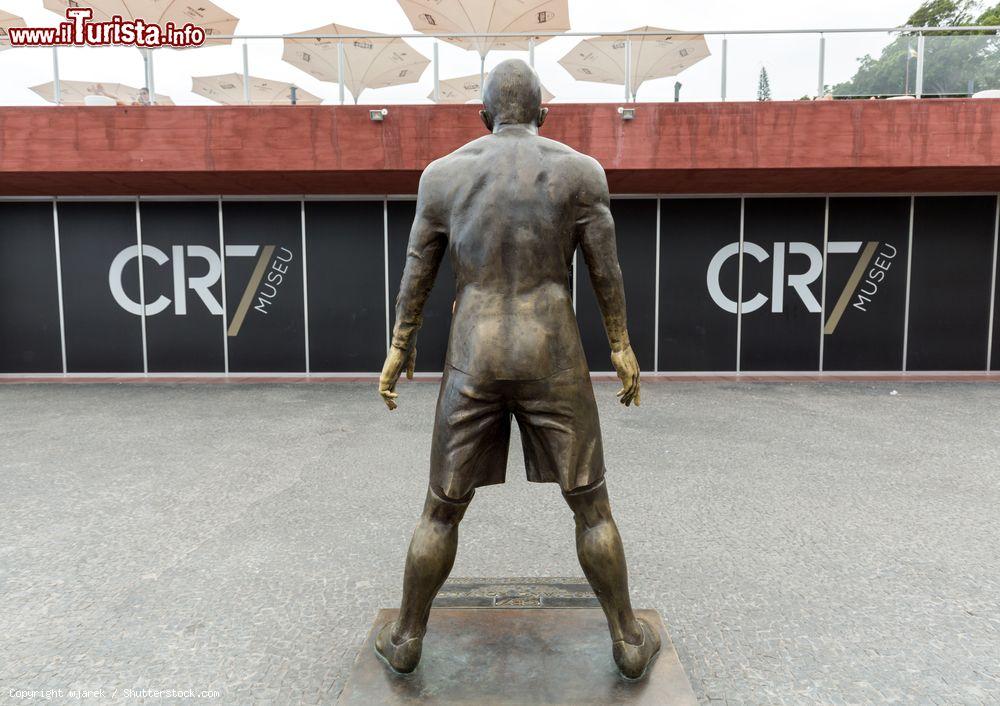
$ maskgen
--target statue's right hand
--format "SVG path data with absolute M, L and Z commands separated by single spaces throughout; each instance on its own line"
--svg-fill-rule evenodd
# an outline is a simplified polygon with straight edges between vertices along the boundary
M 416 350 L 414 345 L 409 352 L 391 345 L 379 379 L 379 393 L 390 411 L 398 408 L 395 399 L 399 396 L 395 391 L 396 384 L 405 366 L 408 380 L 413 378 Z
M 630 345 L 626 345 L 622 351 L 612 351 L 611 358 L 618 376 L 622 383 L 622 387 L 616 394 L 622 404 L 629 406 L 634 402 L 636 406 L 640 406 L 640 371 L 636 357 Z

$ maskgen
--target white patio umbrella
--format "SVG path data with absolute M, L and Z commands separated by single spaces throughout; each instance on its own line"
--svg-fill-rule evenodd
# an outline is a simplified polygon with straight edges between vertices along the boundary
M 203 46 L 225 44 L 230 44 L 231 40 L 214 40 L 210 38 L 216 35 L 232 35 L 239 19 L 208 0 L 200 0 L 193 2 L 161 0 L 72 0 L 43 0 L 43 7 L 65 18 L 65 10 L 69 7 L 83 6 L 94 8 L 94 20 L 109 21 L 115 14 L 127 20 L 141 18 L 148 22 L 163 25 L 168 22 L 173 22 L 176 28 L 191 23 L 204 29 L 206 33 L 206 40 Z
M 292 88 L 295 87 L 295 104 L 320 104 L 322 99 L 288 82 L 267 79 L 254 76 L 249 77 L 249 94 L 245 92 L 243 75 L 238 73 L 192 77 L 192 91 L 219 103 L 229 105 L 241 105 L 247 103 L 247 94 L 251 104 L 264 105 L 292 105 Z
M 427 33 L 442 33 L 453 32 L 467 34 L 515 32 L 524 33 L 524 37 L 471 38 L 451 37 L 444 40 L 461 47 L 479 52 L 480 57 L 480 79 L 484 76 L 485 57 L 490 50 L 528 50 L 531 32 L 564 32 L 570 29 L 568 0 L 397 0 L 416 31 Z M 536 44 L 551 37 L 533 37 Z
M 576 80 L 625 85 L 626 63 L 630 65 L 629 87 L 634 101 L 639 87 L 646 80 L 674 76 L 711 55 L 703 35 L 693 35 L 660 28 L 645 26 L 628 31 L 633 32 L 655 32 L 660 34 L 632 37 L 631 43 L 630 62 L 627 62 L 627 35 L 595 37 L 583 40 L 558 61 Z
M 189 22 L 204 29 L 207 38 L 202 46 L 230 44 L 232 39 L 211 39 L 215 35 L 232 35 L 239 19 L 208 0 L 199 0 L 195 2 L 188 0 L 43 0 L 43 7 L 65 18 L 65 12 L 68 7 L 85 6 L 93 9 L 93 20 L 110 21 L 113 16 L 119 16 L 126 20 L 142 19 L 162 26 L 171 21 L 176 27 L 182 27 Z M 153 52 L 148 48 L 139 48 L 144 60 L 147 88 L 155 94 L 154 74 L 152 64 Z
M 431 61 L 402 39 L 338 24 L 331 24 L 285 37 L 282 59 L 322 81 L 340 83 L 340 50 L 342 45 L 344 64 L 343 83 L 357 104 L 361 92 L 367 88 L 378 88 L 417 82 Z M 335 38 L 319 39 L 301 38 L 297 35 L 324 35 L 378 35 L 368 38 L 339 40 Z
M 117 104 L 128 105 L 138 104 L 138 97 L 141 89 L 120 83 L 108 83 L 65 80 L 60 80 L 60 96 L 59 105 L 84 105 L 87 96 L 101 96 L 111 99 Z M 49 102 L 56 103 L 54 82 L 49 82 L 31 87 L 31 90 Z M 175 105 L 168 96 L 156 94 L 156 103 L 160 105 Z
M 480 74 L 474 74 L 466 76 L 444 79 L 440 79 L 437 103 L 466 103 L 474 100 L 482 101 Z M 542 103 L 548 103 L 555 97 L 542 85 Z M 435 101 L 433 89 L 427 98 Z
M 4 11 L 0 9 L 0 51 L 6 50 L 11 48 L 7 34 L 7 27 L 26 27 L 25 21 L 20 17 Z

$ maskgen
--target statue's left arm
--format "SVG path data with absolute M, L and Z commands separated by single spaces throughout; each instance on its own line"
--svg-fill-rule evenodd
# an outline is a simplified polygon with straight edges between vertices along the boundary
M 438 181 L 430 165 L 421 177 L 416 206 L 416 211 L 407 248 L 407 255 L 396 305 L 396 317 L 389 350 L 380 378 L 379 393 L 390 410 L 396 409 L 396 384 L 405 366 L 408 378 L 412 379 L 415 363 L 417 333 L 422 323 L 422 311 L 433 285 L 442 259 L 447 247 L 447 234 L 437 192 Z

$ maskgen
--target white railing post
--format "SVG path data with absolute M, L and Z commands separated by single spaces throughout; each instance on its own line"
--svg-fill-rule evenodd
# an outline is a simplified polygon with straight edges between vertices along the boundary
M 61 104 L 61 85 L 59 73 L 58 48 L 54 46 L 52 47 L 53 65 L 54 89 L 54 98 L 56 106 Z
M 917 60 L 916 77 L 915 98 L 921 98 L 923 94 L 925 55 L 925 36 L 919 32 L 917 46 Z
M 345 102 L 345 79 L 346 75 L 345 66 L 345 54 L 343 40 L 338 41 L 338 73 L 339 95 L 339 101 L 342 106 Z
M 433 96 L 434 102 L 438 102 L 440 98 L 440 87 L 439 64 L 439 46 L 436 39 L 433 44 Z
M 822 98 L 825 94 L 825 59 L 826 39 L 824 34 L 820 32 L 819 45 L 818 80 L 817 91 L 817 98 Z
M 721 101 L 725 103 L 727 96 L 727 72 L 728 50 L 728 38 L 724 35 L 722 41 L 721 64 Z
M 244 41 L 242 49 L 243 67 L 243 92 L 245 104 L 249 105 L 251 101 L 249 78 L 248 53 L 248 45 L 246 41 Z

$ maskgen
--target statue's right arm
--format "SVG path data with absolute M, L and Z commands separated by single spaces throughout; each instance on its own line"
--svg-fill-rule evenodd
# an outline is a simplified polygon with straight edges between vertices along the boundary
M 390 410 L 395 409 L 395 385 L 405 366 L 408 377 L 412 377 L 415 361 L 416 336 L 422 322 L 422 311 L 433 285 L 447 246 L 447 231 L 439 191 L 442 182 L 432 163 L 422 174 L 418 191 L 416 211 L 409 238 L 406 260 L 396 304 L 396 316 L 390 346 L 380 379 L 379 392 Z
M 579 243 L 596 296 L 612 351 L 620 350 L 629 345 L 627 326 L 624 287 L 617 252 L 614 222 L 610 210 L 610 197 L 604 171 L 595 160 L 586 157 L 582 161 L 576 225 Z
M 610 195 L 604 170 L 597 161 L 585 156 L 580 163 L 580 189 L 578 193 L 578 210 L 576 225 L 579 242 L 602 316 L 611 349 L 611 360 L 623 385 L 618 394 L 621 402 L 627 406 L 634 402 L 638 405 L 640 401 L 639 367 L 630 343 L 627 327 L 625 293 L 617 252 L 614 222 L 610 210 Z

